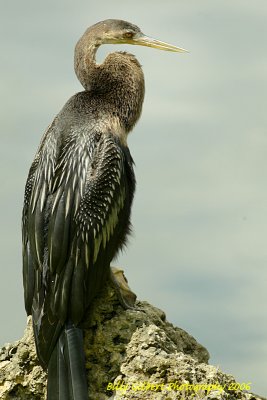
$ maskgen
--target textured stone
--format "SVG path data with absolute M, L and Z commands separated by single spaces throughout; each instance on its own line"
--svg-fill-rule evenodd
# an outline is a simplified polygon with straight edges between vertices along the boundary
M 90 400 L 122 400 L 149 399 L 154 400 L 190 399 L 257 400 L 262 398 L 248 393 L 244 390 L 239 389 L 233 377 L 222 372 L 218 368 L 208 364 L 209 355 L 207 350 L 182 329 L 175 327 L 166 320 L 164 312 L 144 302 L 137 301 L 135 309 L 124 310 L 119 304 L 113 287 L 109 286 L 103 291 L 102 296 L 97 299 L 89 312 L 84 325 L 86 361 Z M 7 345 L 0 350 L 0 399 L 7 400 L 40 400 L 45 398 L 46 374 L 40 367 L 36 358 L 30 318 L 23 338 L 19 341 Z M 229 390 L 231 386 L 237 390 Z
M 23 337 L 21 340 L 5 346 L 0 350 L 0 399 L 26 400 L 30 400 L 34 399 L 39 400 L 44 399 L 45 384 L 46 380 L 46 375 L 38 364 L 35 352 L 35 348 L 31 324 L 31 318 L 28 318 L 28 323 Z

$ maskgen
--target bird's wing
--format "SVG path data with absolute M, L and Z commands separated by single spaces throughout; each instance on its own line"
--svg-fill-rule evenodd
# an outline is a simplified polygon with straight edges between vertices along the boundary
M 128 201 L 127 179 L 125 168 L 125 152 L 112 134 L 79 134 L 75 131 L 61 147 L 60 156 L 52 152 L 57 146 L 49 135 L 37 156 L 28 179 L 27 202 L 24 208 L 23 228 L 24 244 L 24 286 L 27 311 L 33 315 L 38 356 L 46 366 L 65 320 L 69 318 L 76 324 L 80 322 L 88 306 L 109 272 L 109 264 L 117 249 L 122 227 L 118 223 L 125 210 L 125 206 Z
M 119 230 L 119 215 L 123 210 L 127 194 L 127 181 L 125 171 L 125 158 L 123 150 L 114 139 L 113 135 L 103 135 L 96 134 L 89 136 L 81 135 L 79 142 L 75 139 L 69 145 L 56 170 L 53 192 L 55 196 L 52 207 L 48 233 L 48 242 L 49 268 L 51 275 L 55 276 L 52 290 L 53 294 L 53 310 L 63 322 L 69 312 L 72 320 L 75 324 L 80 321 L 86 308 L 101 285 L 115 251 L 114 236 L 118 242 Z
M 40 282 L 43 273 L 44 239 L 44 226 L 45 222 L 44 207 L 52 180 L 56 156 L 56 139 L 53 134 L 54 122 L 48 128 L 44 135 L 33 162 L 30 168 L 25 188 L 24 199 L 24 203 L 22 217 L 22 241 L 23 263 L 23 279 L 25 307 L 28 315 L 32 314 L 32 307 L 33 299 L 36 287 Z M 44 293 L 40 289 L 39 294 Z

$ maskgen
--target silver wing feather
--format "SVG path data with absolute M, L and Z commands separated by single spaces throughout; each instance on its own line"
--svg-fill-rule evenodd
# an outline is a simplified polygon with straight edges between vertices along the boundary
M 129 224 L 129 210 L 125 210 L 129 201 L 128 179 L 126 175 L 126 161 L 125 152 L 112 133 L 99 134 L 95 132 L 90 134 L 82 130 L 68 135 L 63 141 L 56 136 L 52 125 L 48 131 L 32 165 L 26 186 L 23 216 L 23 248 L 25 304 L 28 314 L 33 314 L 37 347 L 41 360 L 49 357 L 61 327 L 69 317 L 75 325 L 80 322 L 87 308 L 109 273 L 109 265 L 118 249 L 118 243 L 122 243 Z

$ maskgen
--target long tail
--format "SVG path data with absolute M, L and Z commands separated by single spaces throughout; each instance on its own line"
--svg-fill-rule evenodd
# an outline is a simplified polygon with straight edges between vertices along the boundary
M 83 347 L 83 334 L 81 329 L 74 327 L 71 323 L 64 328 L 54 349 L 48 365 L 47 400 L 88 400 L 88 392 L 85 365 L 85 357 Z

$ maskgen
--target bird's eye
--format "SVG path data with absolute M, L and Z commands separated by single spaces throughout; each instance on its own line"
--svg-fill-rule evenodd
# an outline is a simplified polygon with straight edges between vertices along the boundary
M 133 34 L 134 36 L 133 32 L 129 31 L 127 31 L 126 33 L 125 31 L 124 37 L 127 38 L 133 38 Z

